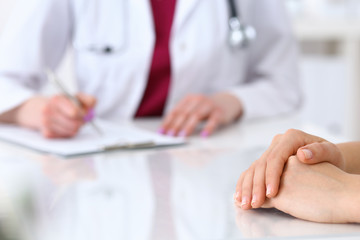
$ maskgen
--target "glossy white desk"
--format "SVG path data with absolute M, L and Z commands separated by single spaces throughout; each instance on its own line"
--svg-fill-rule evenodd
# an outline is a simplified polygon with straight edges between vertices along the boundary
M 275 210 L 262 210 L 242 211 L 234 207 L 232 197 L 237 179 L 242 171 L 261 154 L 276 133 L 283 132 L 288 128 L 301 126 L 293 119 L 274 119 L 266 122 L 244 123 L 225 129 L 210 139 L 191 138 L 188 146 L 152 150 L 117 152 L 66 160 L 42 155 L 0 142 L 0 223 L 7 229 L 14 229 L 22 239 L 51 240 L 61 240 L 154 239 L 236 239 L 259 238 L 274 239 L 278 238 L 333 239 L 360 239 L 360 225 L 354 224 L 340 225 L 320 224 L 299 220 Z M 149 120 L 136 122 L 142 127 L 155 129 L 160 121 Z

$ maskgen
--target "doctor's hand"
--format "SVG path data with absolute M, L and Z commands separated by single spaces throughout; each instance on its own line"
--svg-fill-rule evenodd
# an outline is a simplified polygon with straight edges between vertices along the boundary
M 77 106 L 69 99 L 62 95 L 57 95 L 50 98 L 40 97 L 34 97 L 26 102 L 17 109 L 16 118 L 16 123 L 22 126 L 35 129 L 40 130 L 44 137 L 49 138 L 69 138 L 75 136 L 79 130 L 87 121 L 91 121 L 94 114 L 92 109 L 95 107 L 96 101 L 94 97 L 80 93 L 76 95 L 82 105 L 81 108 Z
M 262 206 L 266 198 L 273 198 L 278 194 L 280 179 L 284 171 L 284 167 L 291 156 L 296 155 L 301 162 L 308 164 L 314 164 L 324 162 L 328 162 L 341 169 L 345 169 L 345 160 L 343 155 L 338 146 L 323 139 L 298 130 L 291 129 L 284 134 L 275 136 L 270 146 L 261 157 L 252 164 L 249 169 L 242 173 L 238 181 L 234 197 L 236 202 L 240 205 L 242 209 L 258 208 Z
M 277 196 L 267 201 L 264 207 L 274 207 L 295 217 L 306 220 L 318 222 L 333 223 L 343 223 L 360 222 L 360 206 L 357 204 L 360 199 L 359 188 L 360 190 L 360 175 L 346 173 L 332 164 L 326 162 L 312 165 L 305 164 L 299 161 L 297 157 L 293 155 L 288 161 L 284 170 L 281 180 L 280 190 Z
M 203 95 L 191 95 L 186 97 L 178 103 L 176 107 L 166 116 L 159 131 L 160 133 L 169 135 L 170 136 L 180 136 L 185 137 L 192 134 L 200 123 L 205 122 L 205 125 L 202 130 L 201 136 L 206 137 L 212 134 L 215 130 L 221 126 L 229 124 L 239 118 L 242 113 L 242 103 L 234 96 L 227 93 L 220 93 L 210 97 Z

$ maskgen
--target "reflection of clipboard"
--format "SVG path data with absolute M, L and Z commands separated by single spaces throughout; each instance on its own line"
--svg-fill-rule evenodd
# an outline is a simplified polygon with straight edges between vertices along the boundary
M 147 141 L 145 142 L 131 143 L 117 144 L 105 146 L 103 149 L 105 151 L 121 150 L 124 149 L 139 149 L 155 147 L 156 145 L 157 144 L 153 141 Z
M 0 125 L 0 139 L 44 153 L 53 154 L 65 157 L 72 157 L 80 155 L 100 153 L 108 151 L 121 150 L 142 149 L 158 147 L 182 145 L 186 141 L 182 138 L 175 138 L 161 135 L 149 131 L 143 130 L 128 124 L 116 124 L 100 120 L 96 120 L 96 124 L 100 126 L 104 133 L 104 136 L 99 136 L 93 131 L 89 125 L 84 126 L 80 131 L 77 136 L 71 139 L 45 139 L 37 132 L 32 130 L 26 129 L 11 125 Z

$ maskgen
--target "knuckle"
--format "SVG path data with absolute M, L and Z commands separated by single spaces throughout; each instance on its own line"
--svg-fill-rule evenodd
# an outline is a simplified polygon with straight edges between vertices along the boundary
M 177 109 L 175 109 L 169 113 L 167 119 L 169 121 L 174 118 L 179 114 L 179 110 Z
M 184 98 L 184 102 L 191 102 L 196 101 L 197 95 L 193 94 L 191 94 L 189 95 Z
M 240 179 L 242 179 L 242 182 L 245 178 L 245 177 L 248 173 L 248 169 L 244 171 L 243 171 L 241 175 L 240 174 Z
M 81 124 L 79 123 L 75 123 L 77 122 L 70 124 L 69 130 L 73 133 L 73 132 L 77 132 L 81 126 Z
M 243 172 L 240 178 L 243 184 L 244 183 L 246 182 L 246 179 L 248 179 L 251 171 L 253 170 L 247 169 L 247 170 Z
M 46 114 L 42 116 L 41 120 L 41 124 L 44 129 L 49 129 L 51 124 L 51 122 L 50 118 L 48 114 Z
M 273 152 L 270 152 L 266 159 L 267 164 L 268 163 L 271 163 L 275 161 L 277 158 L 277 153 L 276 153 L 272 151 Z
M 243 181 L 241 186 L 242 194 L 243 195 L 251 195 L 252 191 L 252 189 L 249 184 Z
M 328 145 L 323 144 L 319 143 L 314 143 L 313 142 L 312 147 L 316 149 L 314 150 L 319 154 L 321 155 L 325 153 L 327 149 Z
M 244 178 L 245 172 L 242 172 L 240 175 L 240 176 L 238 180 L 238 184 L 242 183 Z
M 196 112 L 195 112 L 191 114 L 191 117 L 192 121 L 197 122 L 201 119 L 201 117 L 200 113 Z
M 261 163 L 260 159 L 259 159 L 255 161 L 250 165 L 249 169 L 256 169 Z
M 292 129 L 288 129 L 285 134 L 287 136 L 291 137 L 295 137 L 301 135 L 302 135 L 303 132 L 299 130 L 291 128 Z
M 195 100 L 199 102 L 203 101 L 205 98 L 203 95 L 197 95 L 194 97 L 194 101 Z
M 197 94 L 196 97 L 199 101 L 200 100 L 204 99 L 204 96 L 200 94 Z
M 216 106 L 213 111 L 213 116 L 220 119 L 222 117 L 223 113 L 222 109 L 221 108 Z
M 258 159 L 251 165 L 251 166 L 255 168 L 256 169 L 265 169 L 267 164 L 266 159 L 262 157 Z
M 43 118 L 48 117 L 50 114 L 51 113 L 50 104 L 46 104 L 44 108 L 42 109 L 41 114 Z
M 271 152 L 270 152 L 266 160 L 266 163 L 273 167 L 277 167 L 281 166 L 285 164 L 289 157 L 289 155 L 285 152 L 279 151 L 281 152 L 273 151 Z
M 265 178 L 267 183 L 268 182 L 276 177 L 275 172 L 271 171 L 270 171 L 267 169 L 265 173 Z
M 289 157 L 289 158 L 287 163 L 288 167 L 294 167 L 298 165 L 299 163 L 298 159 L 296 158 L 298 157 L 293 156 Z
M 63 96 L 61 95 L 54 95 L 56 96 L 52 96 L 50 99 L 50 104 L 56 105 L 60 103 L 63 99 Z
M 324 150 L 325 148 L 326 150 L 331 149 L 338 149 L 338 147 L 336 146 L 337 145 L 331 142 L 324 142 L 321 144 Z
M 260 181 L 260 179 L 258 179 L 254 181 L 253 184 L 253 189 L 255 190 L 252 190 L 256 193 L 262 192 L 263 189 L 265 189 L 265 185 L 264 181 Z
M 266 162 L 264 158 L 261 158 L 255 161 L 256 166 L 262 166 L 266 165 Z
M 282 134 L 278 134 L 274 136 L 272 141 L 273 143 L 277 142 L 281 139 L 283 135 Z
M 250 178 L 250 177 L 252 174 L 254 170 L 255 169 L 251 167 L 245 171 L 244 179 L 246 179 Z
M 211 117 L 214 121 L 219 122 L 220 122 L 222 116 L 220 111 L 216 110 L 215 110 Z
M 178 114 L 178 117 L 182 118 L 178 121 L 182 121 L 186 120 L 190 115 L 191 113 L 192 112 L 188 110 L 190 109 L 184 109 L 184 111 L 182 111 L 182 112 Z

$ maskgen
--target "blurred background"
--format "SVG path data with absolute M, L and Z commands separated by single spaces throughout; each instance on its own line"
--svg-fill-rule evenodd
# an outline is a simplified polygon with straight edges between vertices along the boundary
M 299 43 L 301 55 L 300 72 L 304 95 L 304 103 L 299 116 L 305 124 L 322 126 L 333 133 L 344 136 L 350 140 L 360 140 L 360 16 L 360 0 L 284 0 L 293 21 L 294 31 Z M 0 0 L 0 36 L 13 7 L 16 0 Z M 70 78 L 70 62 L 65 60 L 62 72 Z

